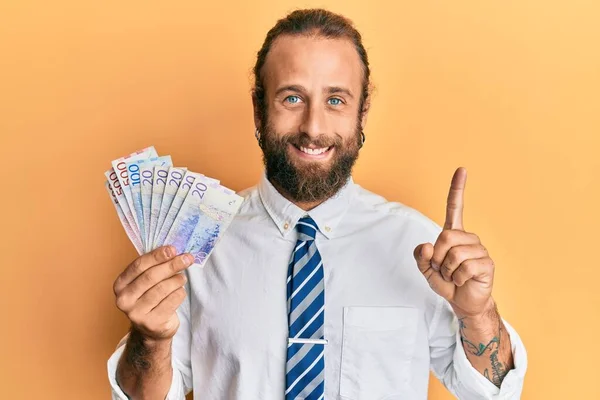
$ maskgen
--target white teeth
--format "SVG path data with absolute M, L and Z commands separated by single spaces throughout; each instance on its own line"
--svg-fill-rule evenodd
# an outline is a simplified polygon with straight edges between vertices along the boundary
M 303 152 L 307 154 L 314 155 L 318 155 L 323 153 L 330 149 L 328 148 L 330 147 L 317 149 L 313 149 L 302 147 L 300 147 L 300 150 Z

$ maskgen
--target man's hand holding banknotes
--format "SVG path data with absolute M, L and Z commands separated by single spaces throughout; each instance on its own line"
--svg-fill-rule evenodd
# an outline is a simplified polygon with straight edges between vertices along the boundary
M 176 311 L 186 297 L 184 270 L 192 265 L 203 266 L 244 200 L 231 190 L 219 184 L 218 180 L 181 168 L 173 167 L 170 156 L 159 156 L 153 146 L 112 161 L 112 168 L 105 172 L 105 186 L 110 195 L 122 225 L 140 256 L 127 266 L 115 281 L 113 286 L 117 307 L 131 320 L 130 345 L 138 344 L 151 351 L 156 361 L 149 366 L 146 358 L 122 363 L 120 383 L 126 387 L 128 383 L 141 386 L 139 382 L 133 382 L 130 368 L 170 372 L 171 340 L 180 325 Z M 152 374 L 144 374 L 147 379 Z

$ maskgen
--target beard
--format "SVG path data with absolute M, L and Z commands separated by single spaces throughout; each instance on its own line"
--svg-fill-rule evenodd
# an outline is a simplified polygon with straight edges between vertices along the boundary
M 273 130 L 270 124 L 262 125 L 267 127 L 260 141 L 267 177 L 274 185 L 285 192 L 295 202 L 322 202 L 337 193 L 348 181 L 362 145 L 360 120 L 358 121 L 354 134 L 344 141 L 340 135 L 331 136 L 321 135 L 313 139 L 305 133 L 289 133 L 281 136 Z M 331 159 L 325 164 L 318 161 L 295 161 L 291 159 L 288 147 L 290 143 L 297 148 L 313 146 L 317 148 L 324 148 L 333 147 L 328 151 L 334 151 Z

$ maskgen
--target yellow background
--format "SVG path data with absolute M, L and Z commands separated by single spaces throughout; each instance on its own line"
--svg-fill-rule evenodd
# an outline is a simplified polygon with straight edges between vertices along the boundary
M 171 154 L 177 164 L 221 179 L 224 184 L 238 190 L 255 184 L 263 168 L 254 138 L 250 94 L 250 71 L 267 30 L 281 17 L 298 6 L 324 6 L 353 18 L 365 39 L 377 88 L 366 132 L 367 138 L 354 178 L 369 189 L 416 208 L 443 224 L 447 191 L 454 168 L 463 165 L 469 170 L 464 226 L 481 237 L 497 266 L 494 294 L 503 316 L 520 332 L 530 357 L 523 399 L 600 399 L 598 380 L 598 316 L 600 308 L 598 245 L 600 190 L 600 5 L 594 0 L 451 1 L 266 1 L 246 3 L 190 1 L 4 1 L 0 2 L 0 117 L 2 176 L 1 207 L 0 346 L 0 398 L 9 399 L 105 399 L 110 395 L 104 364 L 129 324 L 113 303 L 112 281 L 135 255 L 103 186 L 103 174 L 112 159 L 153 143 L 161 154 Z M 451 399 L 437 381 L 431 383 L 430 399 Z

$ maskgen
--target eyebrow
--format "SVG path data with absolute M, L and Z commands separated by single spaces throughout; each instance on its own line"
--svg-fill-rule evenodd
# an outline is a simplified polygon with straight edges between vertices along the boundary
M 354 98 L 353 94 L 349 91 L 351 90 L 342 87 L 338 87 L 334 86 L 332 87 L 328 87 L 328 93 L 330 94 L 341 93 L 345 94 L 351 98 Z
M 306 89 L 301 85 L 288 85 L 280 87 L 275 94 L 276 96 L 284 92 L 289 91 L 301 93 L 305 93 Z M 345 94 L 351 98 L 355 98 L 354 97 L 350 90 L 342 87 L 335 86 L 327 87 L 327 93 L 330 94 L 342 93 Z

